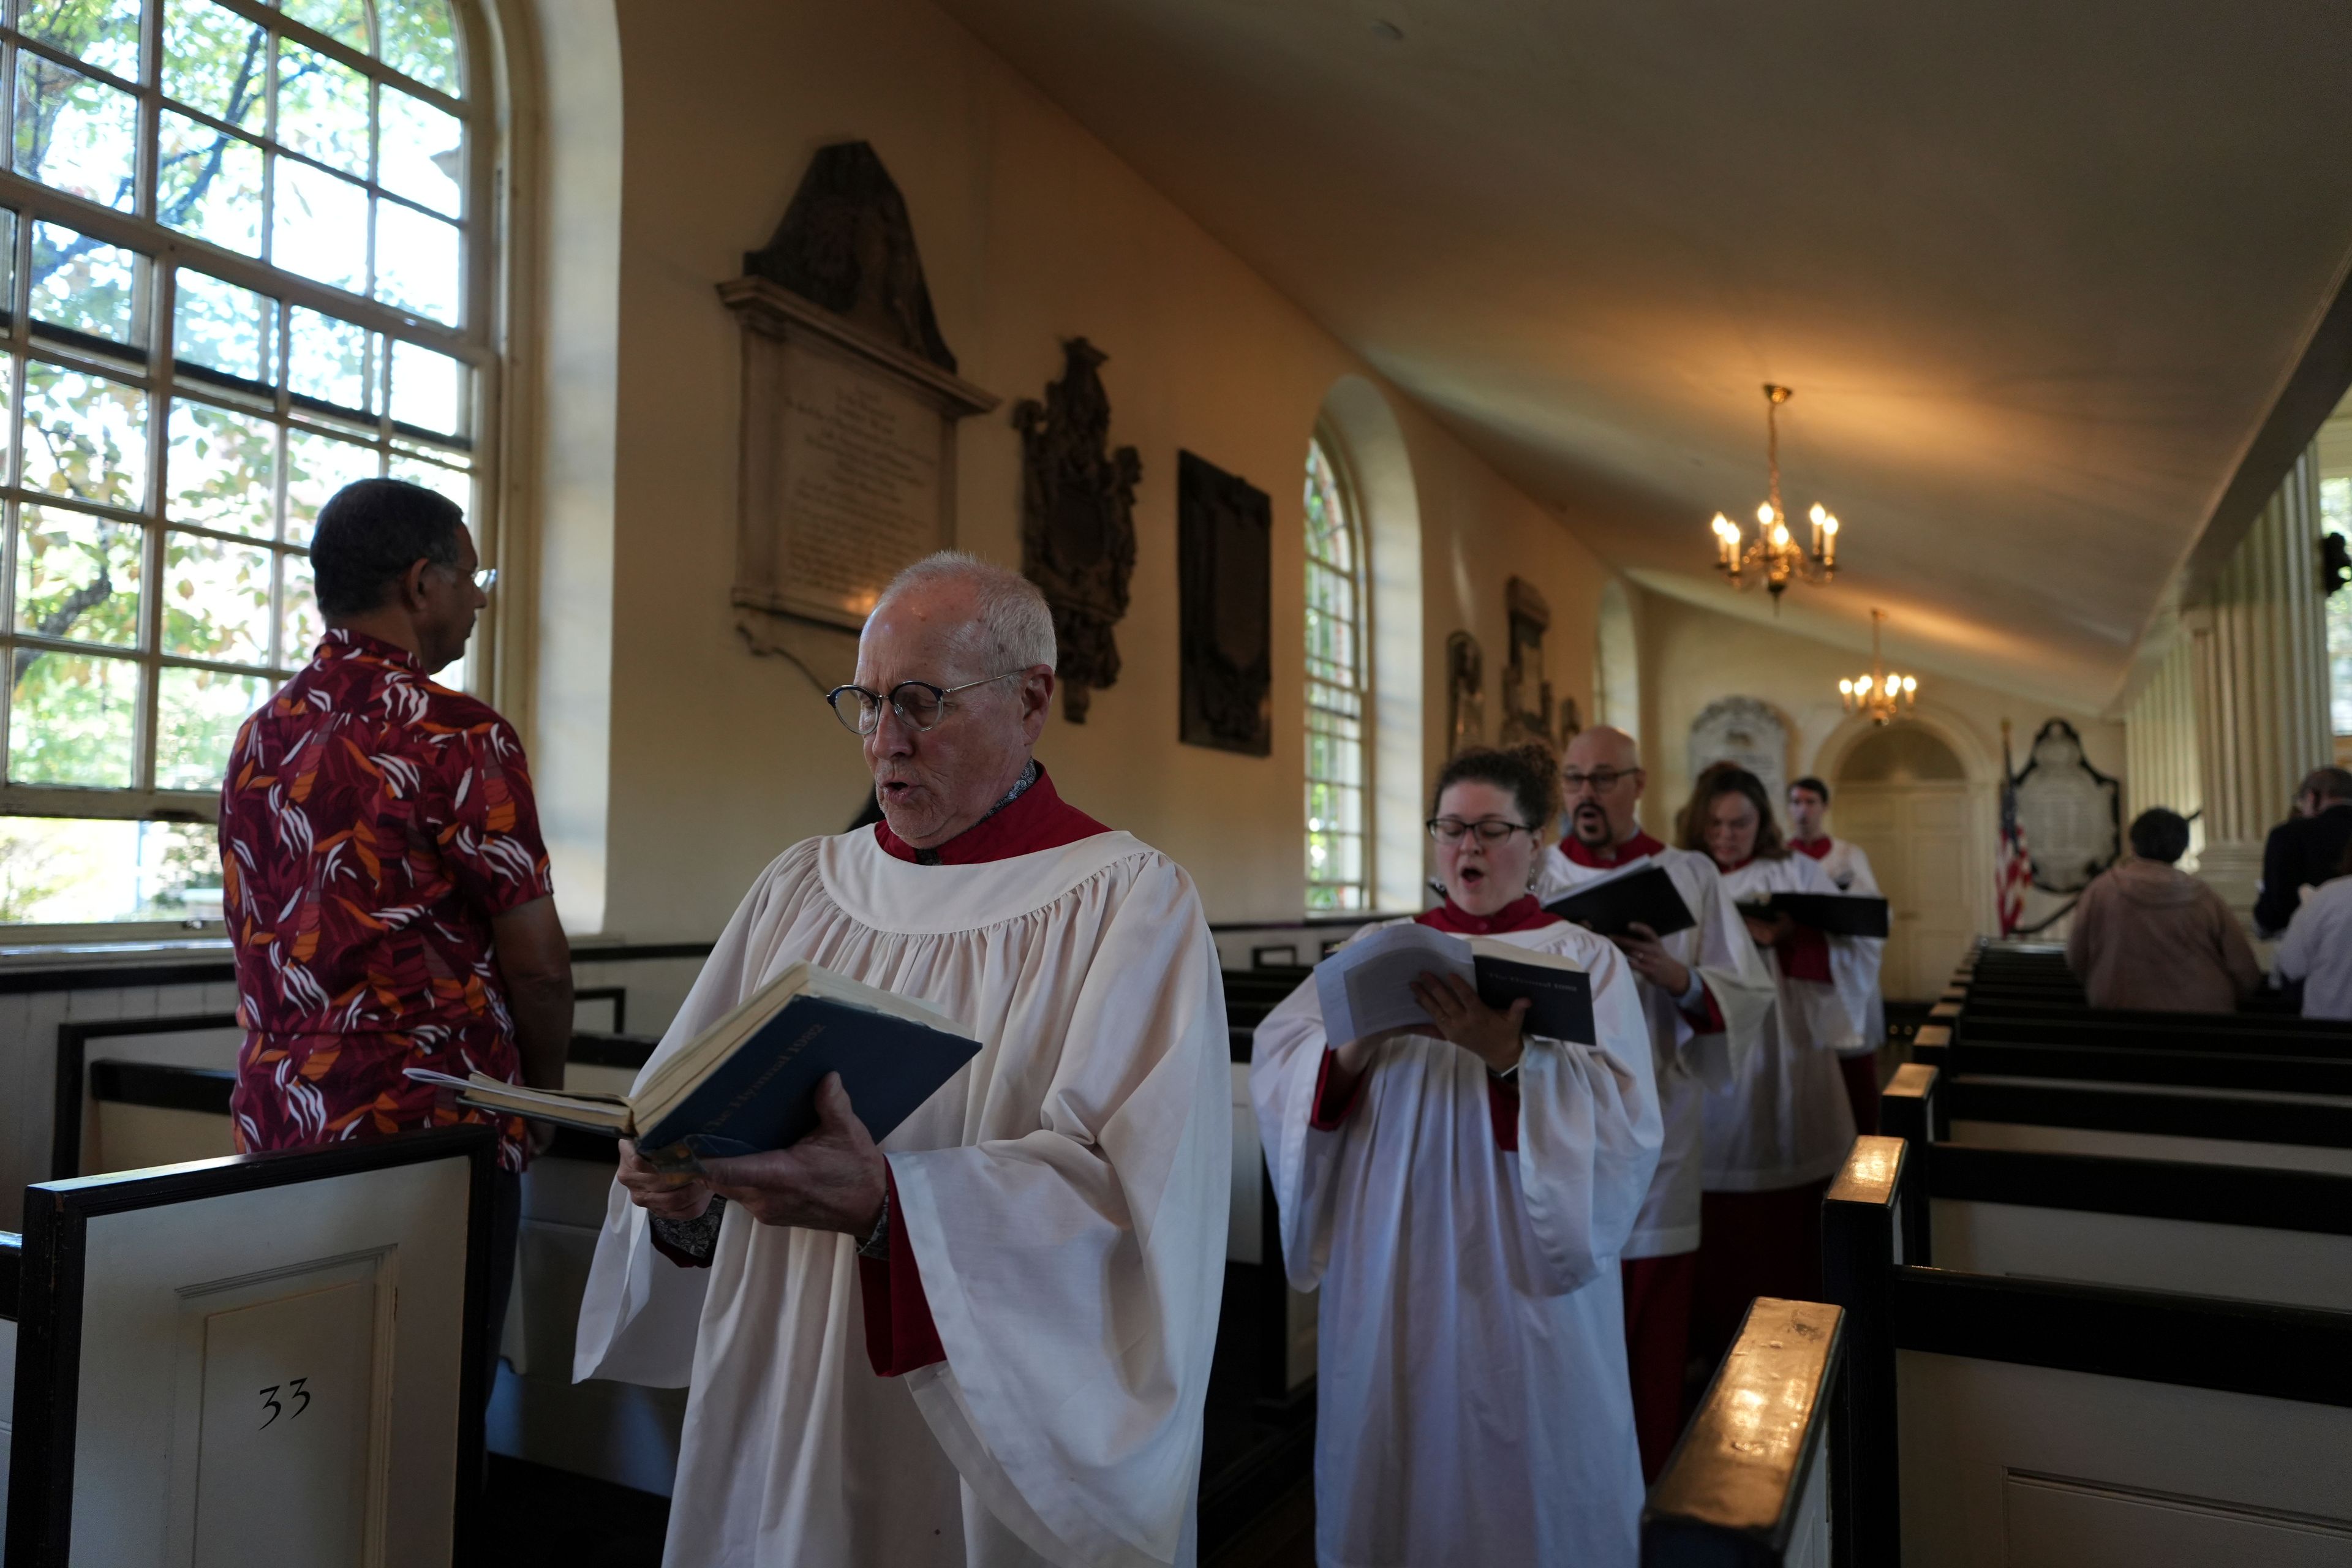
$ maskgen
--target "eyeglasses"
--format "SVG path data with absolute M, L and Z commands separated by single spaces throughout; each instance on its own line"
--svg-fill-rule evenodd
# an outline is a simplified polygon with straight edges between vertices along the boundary
M 1486 818 L 1471 824 L 1454 817 L 1440 817 L 1430 820 L 1425 826 L 1432 838 L 1442 843 L 1452 844 L 1460 842 L 1465 834 L 1474 833 L 1483 844 L 1496 844 L 1507 838 L 1512 833 L 1524 831 L 1532 834 L 1537 830 L 1528 825 L 1495 818 Z
M 1589 784 L 1596 794 L 1606 793 L 1625 778 L 1643 773 L 1644 770 L 1637 767 L 1624 770 L 1603 769 L 1587 773 L 1570 771 L 1563 773 L 1562 781 L 1568 794 L 1574 795 L 1580 793 Z
M 470 574 L 469 580 L 477 589 L 486 594 L 495 585 L 499 574 L 499 568 L 480 568 Z M 463 578 L 469 574 L 459 574 L 455 567 L 443 565 L 437 563 L 428 563 L 453 577 Z
M 885 696 L 854 685 L 845 685 L 830 690 L 825 700 L 844 726 L 861 737 L 872 734 L 878 726 L 884 703 L 905 723 L 919 732 L 934 730 L 946 714 L 946 699 L 961 692 L 1027 674 L 1024 668 L 947 689 L 919 681 L 900 682 Z

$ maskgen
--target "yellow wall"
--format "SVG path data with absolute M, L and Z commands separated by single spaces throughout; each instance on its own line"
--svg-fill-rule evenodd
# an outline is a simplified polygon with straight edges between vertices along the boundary
M 822 707 L 816 683 L 847 679 L 848 639 L 804 638 L 817 678 L 744 649 L 730 614 L 737 451 L 737 327 L 713 292 L 772 234 L 815 146 L 848 137 L 871 141 L 908 199 L 941 329 L 965 376 L 1013 403 L 1060 374 L 1060 338 L 1084 334 L 1107 353 L 1113 441 L 1142 453 L 1133 608 L 1117 633 L 1126 670 L 1080 728 L 1054 718 L 1039 751 L 1073 802 L 1174 854 L 1198 879 L 1213 919 L 1290 918 L 1301 904 L 1301 626 L 1280 607 L 1299 603 L 1302 458 L 1328 391 L 1368 368 L 959 27 L 921 0 L 706 0 L 691 7 L 626 0 L 618 5 L 623 136 L 617 403 L 614 416 L 609 791 L 603 833 L 602 930 L 637 940 L 711 935 L 765 860 L 797 837 L 842 827 L 865 788 L 856 746 Z M 1555 689 L 1589 710 L 1599 564 L 1562 527 L 1426 418 L 1389 394 L 1412 463 L 1423 531 L 1425 768 L 1444 721 L 1443 642 L 1465 625 L 1485 643 L 1492 707 L 1504 648 L 1504 580 L 1515 571 L 1538 583 L 1555 613 L 1549 665 Z M 1276 518 L 1275 755 L 1256 760 L 1179 744 L 1174 482 L 1182 447 L 1269 491 Z M 1003 411 L 963 422 L 959 439 L 959 544 L 1007 563 L 1018 561 L 1019 441 Z M 594 855 L 565 856 L 559 876 L 594 877 Z M 553 615 L 596 615 L 593 604 L 546 605 Z

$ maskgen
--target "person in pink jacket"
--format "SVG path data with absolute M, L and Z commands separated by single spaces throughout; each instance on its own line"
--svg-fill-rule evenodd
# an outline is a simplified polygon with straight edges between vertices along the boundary
M 2092 882 L 2074 910 L 2066 957 L 2093 1006 L 2158 1011 L 2231 1012 L 2263 982 L 2263 974 L 2246 934 L 2218 892 L 2174 866 L 2188 847 L 2189 826 L 2182 816 L 2159 806 L 2140 814 L 2128 829 L 2132 853 Z

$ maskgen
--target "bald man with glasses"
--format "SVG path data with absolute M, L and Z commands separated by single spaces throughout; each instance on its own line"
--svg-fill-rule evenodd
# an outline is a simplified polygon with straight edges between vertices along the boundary
M 671 1514 L 666 1568 L 783 1568 L 789 1564 L 1191 1563 L 1202 1412 L 1222 1288 L 1230 1178 L 1230 1049 L 1216 954 L 1193 884 L 1174 862 L 1066 804 L 1034 755 L 1055 685 L 1054 626 L 1042 595 L 1018 573 L 946 552 L 911 567 L 887 589 L 861 636 L 856 678 L 827 699 L 868 763 L 883 822 L 791 847 L 753 883 L 646 1073 L 793 963 L 802 960 L 933 1005 L 982 1043 L 981 1054 L 877 1147 L 835 1078 L 818 1091 L 819 1130 L 787 1150 L 707 1163 L 698 1180 L 656 1174 L 625 1145 L 582 1312 L 576 1374 L 691 1389 Z

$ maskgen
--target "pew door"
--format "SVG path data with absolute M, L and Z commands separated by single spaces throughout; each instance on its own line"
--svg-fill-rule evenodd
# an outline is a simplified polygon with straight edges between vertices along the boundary
M 311 1568 L 446 1568 L 460 1510 L 478 1491 L 495 1140 L 487 1129 L 461 1128 L 378 1141 L 46 1184 L 28 1190 L 9 1493 L 8 1563 L 15 1568 L 116 1568 L 133 1563 L 215 1568 L 278 1562 Z

